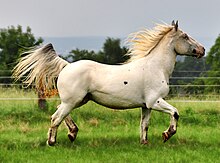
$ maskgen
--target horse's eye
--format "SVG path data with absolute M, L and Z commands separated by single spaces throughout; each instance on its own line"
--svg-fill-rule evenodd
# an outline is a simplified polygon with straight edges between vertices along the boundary
M 188 35 L 184 33 L 183 36 L 184 39 L 188 40 L 189 38 L 189 36 Z

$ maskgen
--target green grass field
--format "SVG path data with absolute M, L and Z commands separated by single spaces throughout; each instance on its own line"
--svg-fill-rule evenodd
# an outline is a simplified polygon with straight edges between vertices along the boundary
M 153 111 L 151 118 L 151 122 L 149 130 L 149 145 L 143 145 L 139 144 L 139 131 L 140 109 L 135 109 L 122 111 L 107 109 L 90 101 L 89 103 L 79 109 L 74 110 L 71 114 L 79 128 L 78 136 L 74 143 L 70 142 L 67 137 L 67 129 L 63 123 L 58 130 L 57 143 L 53 148 L 46 145 L 47 133 L 50 123 L 50 117 L 54 112 L 60 101 L 50 100 L 48 103 L 48 111 L 42 111 L 38 109 L 36 100 L 22 101 L 9 101 L 1 101 L 0 108 L 0 162 L 80 162 L 135 162 L 201 162 L 211 163 L 216 162 L 220 162 L 219 153 L 220 155 L 220 103 L 216 102 L 196 103 L 170 103 L 179 109 L 180 116 L 177 133 L 168 142 L 163 143 L 161 135 L 164 130 L 169 126 L 169 115 Z M 36 96 L 31 92 L 21 92 L 17 90 L 7 90 L 7 92 L 1 89 L 0 97 L 34 97 Z

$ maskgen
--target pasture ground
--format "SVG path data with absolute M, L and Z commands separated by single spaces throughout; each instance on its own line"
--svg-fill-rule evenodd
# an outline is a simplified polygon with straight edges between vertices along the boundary
M 71 114 L 79 128 L 78 136 L 74 143 L 70 143 L 67 137 L 67 129 L 63 123 L 58 130 L 57 143 L 54 147 L 48 147 L 46 143 L 48 127 L 50 126 L 50 118 L 60 101 L 48 101 L 48 111 L 42 111 L 38 109 L 36 100 L 24 101 L 0 101 L 0 162 L 78 162 L 127 162 L 182 162 L 205 162 L 207 163 L 220 162 L 219 154 L 220 154 L 220 102 L 192 103 L 170 103 L 179 109 L 180 116 L 177 134 L 171 138 L 168 142 L 162 143 L 162 133 L 169 125 L 169 115 L 153 111 L 152 113 L 149 131 L 149 137 L 150 145 L 139 145 L 139 133 L 140 109 L 125 110 L 123 111 L 107 109 L 92 102 L 90 102 L 79 109 L 74 110 Z M 18 93 L 17 90 L 10 90 L 6 92 L 1 90 L 0 97 L 12 96 L 27 97 L 34 97 L 34 93 L 28 92 Z

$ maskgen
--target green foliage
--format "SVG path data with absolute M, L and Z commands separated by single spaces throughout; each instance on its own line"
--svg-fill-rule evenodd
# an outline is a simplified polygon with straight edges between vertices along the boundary
M 208 77 L 220 77 L 220 35 L 219 35 L 216 40 L 214 45 L 213 45 L 208 53 L 207 59 L 207 63 L 211 65 L 210 71 L 207 74 Z M 219 78 L 217 79 L 207 80 L 206 79 L 205 84 L 210 85 L 220 85 L 220 80 Z M 214 87 L 209 87 L 204 90 L 207 92 L 211 92 L 220 93 L 220 87 L 218 87 L 218 89 Z
M 99 62 L 107 64 L 115 64 L 122 63 L 128 59 L 129 58 L 124 55 L 127 53 L 127 49 L 125 47 L 121 47 L 120 43 L 120 39 L 108 38 L 107 38 L 103 46 L 103 50 L 97 52 L 85 50 L 81 50 L 77 49 L 71 51 L 70 53 L 66 58 L 67 60 L 72 61 L 76 61 L 85 59 L 89 60 L 93 60 Z
M 71 51 L 69 55 L 68 55 L 66 59 L 71 62 L 81 60 L 92 60 L 96 61 L 101 62 L 103 61 L 103 57 L 99 51 L 99 53 L 93 52 L 95 51 L 81 50 L 77 48 L 77 49 Z
M 183 62 L 179 61 L 177 63 L 175 69 L 175 71 L 206 71 L 207 67 L 206 62 L 205 63 L 206 58 L 204 57 L 200 59 L 195 58 L 195 57 L 194 57 L 189 56 L 185 57 Z M 191 74 L 197 76 L 198 73 L 194 72 L 194 74 Z
M 21 26 L 13 27 L 15 26 L 11 26 L 5 29 L 0 29 L 0 70 L 9 70 L 13 69 L 20 54 L 25 48 L 30 47 L 36 46 L 43 42 L 42 38 L 35 39 L 34 35 L 32 34 L 31 29 L 30 27 L 27 27 L 26 31 L 23 31 Z M 5 72 L 0 72 L 0 75 L 3 76 L 10 76 L 12 72 L 8 71 Z
M 201 85 L 204 85 L 204 83 L 203 79 L 197 78 L 195 77 L 199 77 L 205 74 L 203 72 L 208 70 L 209 69 L 209 65 L 206 62 L 206 57 L 199 59 L 189 56 L 187 57 L 185 57 L 183 61 L 177 61 L 172 77 L 178 77 L 178 79 L 176 78 L 170 80 L 170 84 L 177 85 L 186 85 L 182 87 L 171 87 L 170 93 L 173 94 L 181 93 L 182 94 L 196 94 L 200 93 L 200 94 L 204 92 L 204 87 L 202 86 Z M 200 85 L 200 86 L 191 86 L 193 85 Z
M 124 56 L 127 52 L 127 49 L 124 47 L 121 48 L 120 43 L 120 39 L 117 39 L 107 38 L 105 43 L 104 44 L 103 49 L 104 61 L 102 62 L 109 64 L 123 63 L 127 58 Z
M 216 40 L 214 45 L 213 45 L 208 53 L 207 59 L 207 63 L 211 65 L 211 70 L 214 71 L 220 71 L 220 35 L 219 35 Z
M 211 48 L 205 60 L 206 63 L 203 63 L 203 65 L 206 69 L 204 70 L 209 70 L 205 73 L 201 73 L 198 75 L 202 78 L 195 79 L 194 81 L 190 82 L 195 85 L 208 85 L 205 87 L 195 87 L 192 89 L 191 87 L 190 91 L 196 93 L 215 94 L 219 94 L 220 92 L 220 78 L 219 80 L 220 74 L 220 36 L 218 36 L 216 40 L 214 45 Z M 207 77 L 208 78 L 203 78 L 203 77 Z M 187 88 L 188 90 L 190 89 L 188 88 Z M 201 64 L 202 66 L 202 63 Z

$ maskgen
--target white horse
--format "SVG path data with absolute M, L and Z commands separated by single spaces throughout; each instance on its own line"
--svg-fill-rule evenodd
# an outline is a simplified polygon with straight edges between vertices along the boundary
M 130 58 L 125 64 L 119 65 L 107 65 L 87 60 L 78 61 L 71 64 L 59 57 L 56 53 L 51 44 L 45 46 L 28 52 L 21 59 L 14 70 L 14 77 L 18 79 L 27 74 L 28 74 L 24 82 L 28 84 L 34 83 L 37 89 L 50 90 L 56 85 L 55 78 L 58 77 L 57 82 L 57 87 L 61 101 L 56 112 L 51 116 L 51 126 L 48 132 L 48 137 L 47 144 L 54 145 L 56 141 L 57 129 L 60 124 L 64 119 L 69 131 L 68 137 L 71 141 L 75 140 L 78 130 L 78 128 L 69 115 L 72 110 L 85 104 L 90 100 L 107 107 L 115 109 L 127 109 L 141 107 L 142 109 L 140 129 L 140 141 L 143 145 L 148 143 L 147 133 L 151 110 L 154 110 L 170 114 L 170 126 L 161 134 L 165 143 L 170 137 L 176 133 L 177 127 L 177 123 L 179 116 L 178 110 L 163 99 L 169 93 L 169 78 L 173 71 L 177 55 L 184 55 L 193 56 L 200 58 L 205 55 L 205 50 L 203 46 L 198 43 L 187 34 L 178 28 L 178 23 L 173 21 L 171 25 L 159 24 L 153 29 L 140 31 L 131 35 L 128 40 L 130 44 L 129 54 Z

